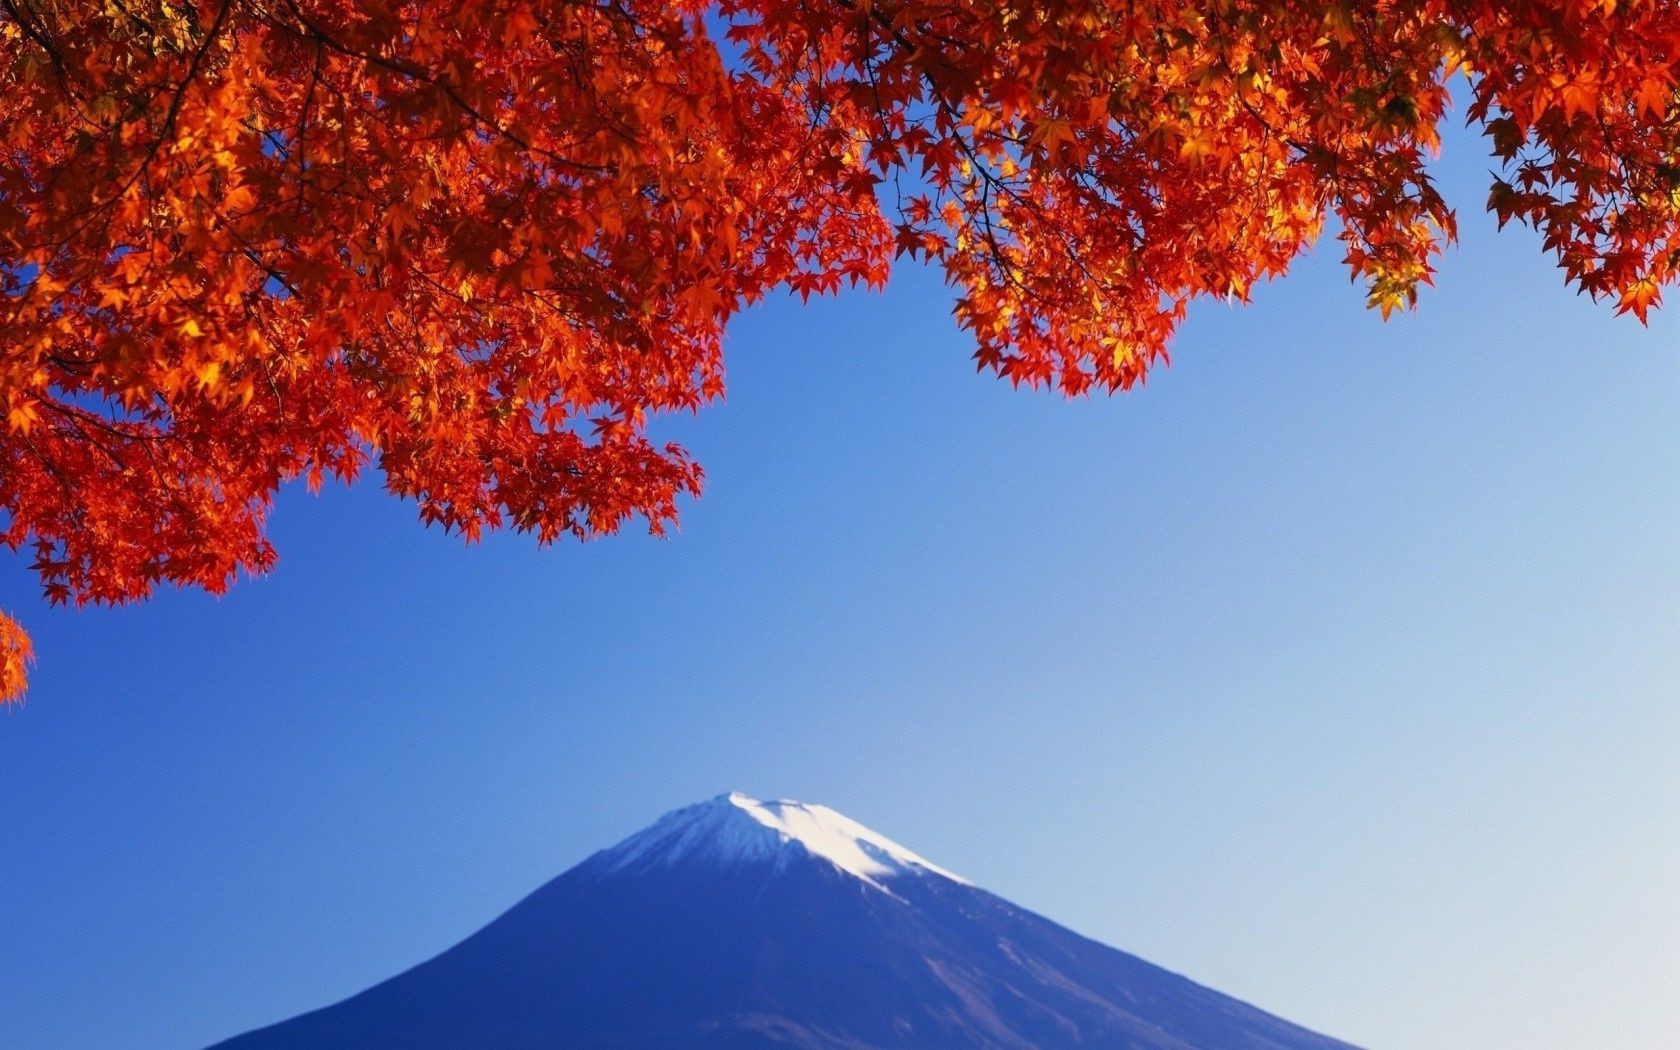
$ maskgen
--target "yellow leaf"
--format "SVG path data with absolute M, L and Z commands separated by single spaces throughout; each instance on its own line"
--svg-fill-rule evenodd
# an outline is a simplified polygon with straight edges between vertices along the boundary
M 29 433 L 37 417 L 37 413 L 34 403 L 26 401 L 10 407 L 7 414 L 7 420 L 10 427 L 15 431 L 25 434 Z

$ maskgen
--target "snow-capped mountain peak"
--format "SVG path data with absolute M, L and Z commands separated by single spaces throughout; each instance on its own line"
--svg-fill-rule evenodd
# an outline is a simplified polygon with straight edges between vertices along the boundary
M 1181 1050 L 1218 1047 L 1251 1050 L 1355 1050 L 1072 932 L 954 877 L 887 839 L 825 807 L 732 794 L 689 806 L 549 881 L 478 932 L 437 956 L 348 999 L 230 1040 L 220 1050 L 459 1050 L 466 1047 L 636 1047 L 651 1050 L 754 1050 L 772 1044 L 813 1048 L 1082 1047 L 1088 1050 Z
M 796 850 L 827 861 L 838 869 L 890 894 L 887 883 L 896 878 L 932 874 L 969 886 L 968 881 L 928 861 L 882 835 L 829 808 L 790 800 L 763 801 L 735 792 L 671 812 L 654 825 L 594 857 L 593 862 L 609 872 L 697 863 L 725 867 L 754 863 L 777 863 Z

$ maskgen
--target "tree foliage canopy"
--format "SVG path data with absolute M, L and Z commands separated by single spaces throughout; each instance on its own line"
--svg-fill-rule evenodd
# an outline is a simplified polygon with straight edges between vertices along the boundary
M 1540 230 L 1573 285 L 1644 318 L 1680 261 L 1680 7 L 1659 0 L 455 0 L 0 0 L 0 542 L 29 551 L 51 602 L 125 602 L 165 582 L 219 590 L 274 563 L 263 522 L 278 485 L 379 468 L 390 491 L 417 501 L 422 518 L 472 536 L 507 525 L 549 540 L 609 532 L 636 515 L 660 532 L 702 473 L 682 449 L 646 437 L 650 414 L 697 408 L 723 391 L 720 339 L 730 315 L 779 287 L 807 296 L 886 280 L 891 259 L 908 255 L 943 267 L 981 369 L 1074 394 L 1130 387 L 1161 359 L 1189 303 L 1201 296 L 1245 298 L 1332 223 L 1351 269 L 1383 314 L 1414 301 L 1455 221 L 1427 173 L 1455 73 L 1500 166 L 1488 207 Z M 21 691 L 30 642 L 0 613 L 0 693 Z

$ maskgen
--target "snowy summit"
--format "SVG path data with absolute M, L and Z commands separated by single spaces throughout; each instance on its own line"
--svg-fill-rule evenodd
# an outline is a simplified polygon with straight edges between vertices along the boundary
M 894 879 L 932 874 L 966 886 L 972 884 L 872 830 L 827 807 L 788 800 L 761 801 L 737 791 L 670 812 L 652 826 L 589 859 L 588 865 L 608 873 L 687 865 L 701 865 L 728 868 L 750 864 L 779 864 L 802 853 L 822 860 L 878 889 L 891 893 L 886 884 Z

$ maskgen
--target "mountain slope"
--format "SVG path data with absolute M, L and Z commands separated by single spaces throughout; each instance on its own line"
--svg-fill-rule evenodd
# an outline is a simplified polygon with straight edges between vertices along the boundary
M 559 876 L 455 948 L 347 1000 L 220 1044 L 230 1050 L 351 1047 L 644 1048 L 1094 1047 L 1163 1050 L 1346 1050 L 1348 1045 L 1306 1030 L 1023 911 L 827 808 L 728 795 L 671 813 L 651 827 Z

